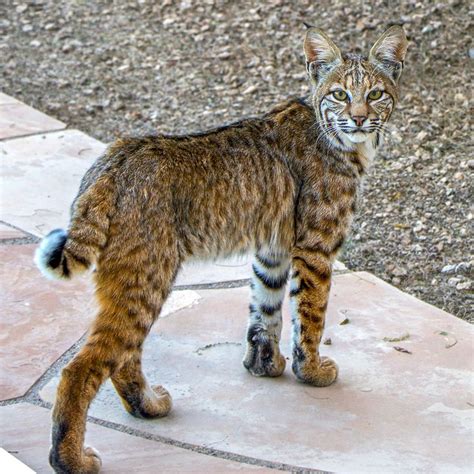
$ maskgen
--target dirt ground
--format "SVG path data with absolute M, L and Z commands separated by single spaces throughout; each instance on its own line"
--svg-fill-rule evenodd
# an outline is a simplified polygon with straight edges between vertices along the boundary
M 1 90 L 103 141 L 110 141 L 117 135 L 159 131 L 177 133 L 200 130 L 264 111 L 291 95 L 305 95 L 308 91 L 302 52 L 303 20 L 325 29 L 341 48 L 364 53 L 390 24 L 403 24 L 411 44 L 403 78 L 403 96 L 391 122 L 392 132 L 366 180 L 361 210 L 341 259 L 352 269 L 369 271 L 409 293 L 465 319 L 474 321 L 473 198 L 473 171 L 470 111 L 473 51 L 469 1 L 452 0 L 443 2 L 421 1 L 270 1 L 191 0 L 43 1 L 5 1 L 0 5 L 0 46 Z

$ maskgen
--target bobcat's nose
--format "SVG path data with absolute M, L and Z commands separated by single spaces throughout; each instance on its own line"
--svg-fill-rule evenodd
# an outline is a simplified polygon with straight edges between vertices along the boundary
M 367 118 L 367 116 L 357 115 L 353 116 L 351 116 L 352 119 L 358 127 L 361 127 Z

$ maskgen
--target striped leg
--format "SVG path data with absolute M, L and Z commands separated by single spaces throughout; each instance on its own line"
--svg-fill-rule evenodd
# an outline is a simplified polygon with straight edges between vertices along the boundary
M 282 306 L 289 269 L 289 257 L 259 250 L 256 255 L 253 265 L 253 277 L 251 286 L 252 292 L 247 337 L 247 351 L 243 363 L 249 372 L 257 376 L 280 376 L 285 368 L 285 358 L 281 355 L 279 347 L 282 325 Z
M 319 347 L 324 327 L 325 317 L 330 287 L 332 264 L 327 255 L 316 250 L 312 250 L 295 248 L 293 252 L 292 269 L 292 275 L 290 287 L 290 298 L 293 332 L 292 331 L 293 362 L 292 369 L 299 380 L 317 386 L 327 386 L 335 381 L 338 371 L 337 366 L 331 359 L 319 356 Z

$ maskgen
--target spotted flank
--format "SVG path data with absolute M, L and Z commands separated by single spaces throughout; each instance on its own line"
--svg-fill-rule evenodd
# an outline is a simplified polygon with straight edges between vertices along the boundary
M 128 414 L 145 419 L 166 416 L 172 408 L 171 396 L 162 386 L 150 386 L 141 367 L 144 342 L 158 318 L 183 263 L 190 259 L 209 260 L 234 254 L 254 252 L 244 366 L 252 375 L 276 377 L 284 372 L 287 358 L 297 380 L 315 386 L 328 386 L 336 380 L 339 371 L 335 362 L 319 353 L 331 286 L 332 264 L 346 241 L 359 200 L 361 182 L 388 130 L 387 125 L 399 96 L 400 77 L 408 44 L 402 28 L 395 25 L 384 33 L 366 56 L 343 53 L 324 31 L 308 25 L 303 45 L 310 88 L 308 96 L 286 100 L 262 116 L 250 118 L 202 132 L 176 136 L 161 134 L 120 138 L 114 142 L 86 173 L 73 203 L 68 230 L 54 230 L 43 239 L 34 259 L 45 276 L 68 280 L 93 267 L 97 313 L 84 345 L 62 372 L 52 416 L 50 464 L 57 473 L 98 473 L 102 466 L 98 452 L 84 444 L 88 409 L 102 384 L 110 378 Z M 281 346 L 283 301 L 288 292 L 291 315 L 291 352 Z M 181 358 L 167 361 L 167 371 L 180 371 Z

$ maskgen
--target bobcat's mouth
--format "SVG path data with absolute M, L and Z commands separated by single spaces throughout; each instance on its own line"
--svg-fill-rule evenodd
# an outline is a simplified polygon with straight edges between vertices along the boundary
M 359 129 L 355 129 L 357 130 L 345 131 L 343 132 L 347 139 L 354 143 L 359 143 L 364 142 L 368 139 L 371 132 L 371 131 Z

